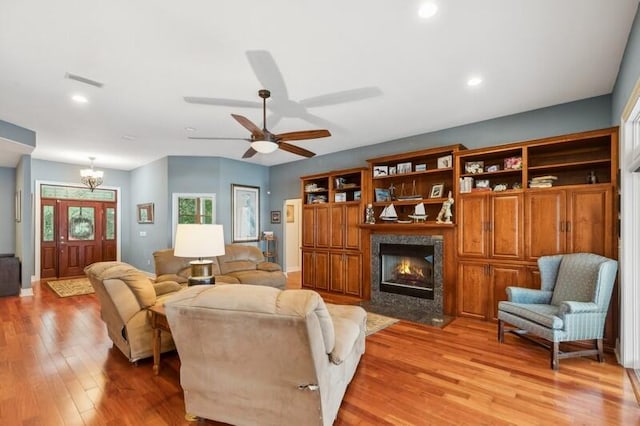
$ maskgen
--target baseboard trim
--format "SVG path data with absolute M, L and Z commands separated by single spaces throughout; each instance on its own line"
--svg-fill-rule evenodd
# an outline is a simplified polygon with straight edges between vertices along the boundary
M 32 287 L 28 288 L 22 288 L 20 292 L 20 297 L 25 297 L 34 296 L 33 289 Z
M 636 370 L 629 368 L 626 369 L 626 370 L 632 386 L 636 399 L 636 401 L 640 407 L 640 370 Z

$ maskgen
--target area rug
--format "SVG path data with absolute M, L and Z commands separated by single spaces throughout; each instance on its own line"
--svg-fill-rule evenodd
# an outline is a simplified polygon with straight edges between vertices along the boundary
M 371 312 L 367 312 L 367 320 L 366 329 L 367 327 L 366 335 L 368 336 L 377 332 L 399 321 L 398 319 L 393 318 L 377 314 Z
M 88 278 L 76 278 L 74 279 L 69 279 L 53 281 L 47 281 L 47 283 L 52 290 L 60 297 L 66 297 L 90 294 L 95 292 Z

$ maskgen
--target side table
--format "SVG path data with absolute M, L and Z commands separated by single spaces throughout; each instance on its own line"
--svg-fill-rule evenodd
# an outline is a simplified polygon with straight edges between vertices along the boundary
M 153 371 L 155 375 L 159 375 L 161 345 L 161 331 L 165 331 L 171 333 L 165 310 L 164 305 L 154 305 L 147 308 L 151 316 L 150 320 L 153 333 Z

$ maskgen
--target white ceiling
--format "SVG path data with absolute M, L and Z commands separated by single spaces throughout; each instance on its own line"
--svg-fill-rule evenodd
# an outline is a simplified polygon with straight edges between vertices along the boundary
M 431 0 L 440 6 L 436 16 L 426 21 L 417 15 L 421 0 L 233 1 L 192 0 L 187 2 L 160 0 L 0 0 L 0 119 L 38 132 L 33 158 L 88 165 L 88 156 L 96 156 L 96 166 L 128 170 L 168 155 L 206 155 L 240 159 L 249 144 L 244 141 L 190 141 L 187 136 L 247 137 L 248 133 L 229 114 L 242 114 L 262 127 L 262 111 L 238 103 L 228 105 L 208 105 L 185 103 L 184 96 L 258 102 L 257 90 L 271 89 L 267 127 L 275 133 L 326 127 L 334 134 L 328 138 L 293 143 L 320 155 L 612 92 L 638 0 Z M 258 154 L 249 161 L 270 166 L 302 158 L 279 150 L 272 154 Z M 105 84 L 100 89 L 65 78 L 67 71 Z M 69 99 L 75 93 L 87 95 L 90 103 L 80 106 Z M 468 88 L 466 81 L 473 75 L 483 76 L 482 85 Z M 270 125 L 272 113 L 284 117 Z

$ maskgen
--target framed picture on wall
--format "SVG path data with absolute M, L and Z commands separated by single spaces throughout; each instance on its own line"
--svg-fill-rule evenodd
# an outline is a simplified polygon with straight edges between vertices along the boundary
M 154 203 L 146 203 L 142 204 L 137 204 L 137 222 L 140 224 L 150 224 L 154 223 Z
M 259 221 L 260 203 L 260 187 L 232 184 L 232 226 L 233 232 L 232 236 L 233 242 L 251 242 L 259 240 L 259 233 L 260 225 Z
M 287 204 L 286 207 L 286 221 L 287 223 L 291 223 L 295 222 L 295 216 L 294 209 L 294 205 L 290 204 Z
M 279 211 L 271 211 L 271 223 L 273 224 L 277 224 L 281 223 L 281 212 Z

